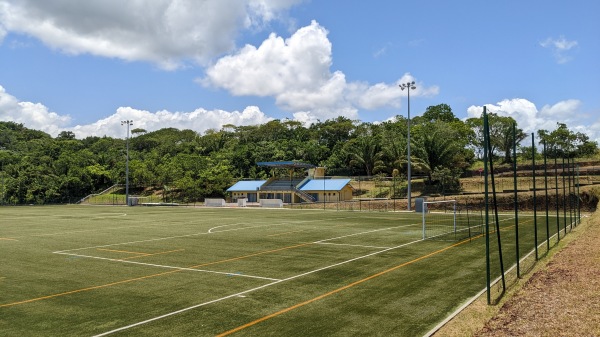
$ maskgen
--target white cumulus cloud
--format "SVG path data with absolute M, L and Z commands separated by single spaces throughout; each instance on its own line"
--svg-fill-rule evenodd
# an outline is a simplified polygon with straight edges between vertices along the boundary
M 62 116 L 54 112 L 50 111 L 47 107 L 40 103 L 22 102 L 12 95 L 6 92 L 7 91 L 0 85 L 0 120 L 5 121 L 10 121 L 22 124 L 29 128 L 43 131 L 50 134 L 54 135 L 58 134 L 60 128 L 68 125 L 72 119 L 68 116 Z
M 190 112 L 172 112 L 164 110 L 152 113 L 148 111 L 135 109 L 130 107 L 122 107 L 118 108 L 115 114 L 91 124 L 72 127 L 66 129 L 74 132 L 77 138 L 83 138 L 89 136 L 109 136 L 122 138 L 126 135 L 121 123 L 122 120 L 133 120 L 133 128 L 139 128 L 149 131 L 154 131 L 162 128 L 171 127 L 179 129 L 189 129 L 202 133 L 209 129 L 220 129 L 223 125 L 230 124 L 238 126 L 245 125 L 253 125 L 265 123 L 273 119 L 264 114 L 257 106 L 248 106 L 242 111 L 235 111 L 231 112 L 220 110 L 208 110 L 200 108 Z
M 512 117 L 517 123 L 518 127 L 528 134 L 537 132 L 539 130 L 546 130 L 551 131 L 557 128 L 557 123 L 565 123 L 569 129 L 587 134 L 593 140 L 600 142 L 600 118 L 595 115 L 595 121 L 590 126 L 589 121 L 591 116 L 582 111 L 583 106 L 581 101 L 574 99 L 560 101 L 552 105 L 545 105 L 539 110 L 535 104 L 526 99 L 518 98 L 514 99 L 506 99 L 494 104 L 485 104 L 488 112 L 495 113 L 501 116 L 505 116 Z M 480 117 L 483 110 L 483 106 L 470 106 L 467 110 L 468 117 Z
M 165 110 L 153 112 L 127 107 L 119 107 L 114 114 L 90 124 L 84 125 L 70 126 L 72 121 L 70 117 L 50 111 L 47 107 L 40 103 L 22 102 L 12 95 L 8 94 L 4 88 L 0 85 L 0 121 L 11 121 L 22 124 L 28 128 L 44 131 L 52 136 L 56 136 L 62 131 L 73 131 L 78 139 L 90 136 L 107 136 L 123 138 L 126 133 L 121 125 L 121 120 L 134 120 L 133 128 L 141 128 L 151 132 L 167 127 L 171 127 L 179 129 L 189 129 L 202 133 L 209 129 L 220 129 L 223 125 L 230 124 L 238 126 L 263 124 L 273 119 L 254 106 L 248 106 L 242 111 L 207 110 L 202 108 L 189 112 L 172 112 Z
M 401 91 L 397 84 L 414 80 L 410 74 L 406 74 L 394 83 L 379 83 L 372 85 L 362 82 L 348 82 L 344 73 L 340 71 L 332 71 L 332 45 L 327 36 L 328 31 L 314 20 L 310 25 L 299 29 L 287 39 L 273 33 L 258 46 L 246 45 L 234 54 L 223 57 L 207 69 L 205 78 L 198 81 L 204 85 L 222 88 L 234 95 L 249 95 L 273 97 L 280 108 L 301 116 L 303 120 L 334 118 L 338 116 L 357 117 L 359 109 L 371 110 L 387 106 L 399 107 L 401 96 L 406 96 L 406 92 Z M 410 93 L 415 96 L 431 96 L 438 94 L 439 88 L 435 86 L 427 87 L 419 82 L 416 89 Z
M 300 0 L 165 0 L 139 1 L 103 0 L 70 1 L 66 0 L 41 1 L 32 0 L 0 0 L 0 42 L 7 31 L 33 36 L 52 48 L 71 54 L 80 54 L 85 53 L 105 57 L 112 57 L 130 61 L 148 61 L 156 64 L 165 69 L 172 69 L 184 66 L 187 60 L 204 64 L 214 57 L 232 50 L 235 46 L 235 39 L 240 29 L 257 27 L 277 18 L 279 14 L 299 2 Z

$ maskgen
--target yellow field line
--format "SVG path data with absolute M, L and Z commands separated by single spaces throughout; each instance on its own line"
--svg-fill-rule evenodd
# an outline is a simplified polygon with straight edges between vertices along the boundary
M 0 237 L 0 240 L 13 241 L 19 241 L 16 239 L 10 238 L 6 238 Z
M 469 242 L 469 240 L 465 240 L 455 244 L 422 256 L 412 260 L 367 277 L 331 291 L 316 297 L 281 310 L 263 317 L 217 335 L 217 337 L 224 337 L 255 325 L 298 308 L 322 299 L 365 282 L 383 275 L 435 255 L 462 244 Z
M 313 244 L 312 242 L 308 242 L 310 243 L 306 243 L 290 246 L 285 247 L 272 250 L 255 253 L 238 257 L 222 260 L 211 262 L 206 263 L 189 267 L 187 268 L 197 268 L 215 264 L 234 261 L 265 254 L 281 251 L 296 248 Z
M 136 252 L 120 250 L 106 249 L 101 248 L 97 248 L 97 250 L 103 251 L 116 252 L 120 253 L 135 254 L 147 254 L 149 253 L 140 252 Z
M 130 257 L 121 259 L 122 260 L 126 260 L 135 259 L 143 257 L 151 256 L 156 255 L 166 254 L 181 251 L 185 250 L 183 249 L 178 249 L 176 250 L 166 251 L 162 252 L 152 253 L 146 253 L 141 255 L 135 256 Z
M 98 289 L 131 282 L 175 273 L 185 271 L 184 268 L 170 271 L 135 278 L 118 281 L 106 284 L 100 285 L 54 294 L 11 303 L 0 304 L 0 308 L 7 307 L 39 301 L 77 293 Z M 313 243 L 305 243 L 303 244 L 295 245 L 272 250 L 260 252 L 248 255 L 218 261 L 187 267 L 187 269 L 194 268 L 221 263 L 233 261 L 260 255 L 299 247 L 308 245 Z
M 173 270 L 171 271 L 149 275 L 110 283 L 102 285 L 95 286 L 79 289 L 74 290 L 61 293 L 44 296 L 26 300 L 4 304 L 0 304 L 0 308 L 13 306 L 37 301 L 47 299 L 78 293 L 107 287 L 116 285 L 145 279 L 163 275 L 170 274 L 182 271 L 183 270 Z

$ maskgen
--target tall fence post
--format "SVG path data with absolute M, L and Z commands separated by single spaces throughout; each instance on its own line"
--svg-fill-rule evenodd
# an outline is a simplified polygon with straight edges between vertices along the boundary
M 578 224 L 582 223 L 581 222 L 581 207 L 580 198 L 581 200 L 580 191 L 580 169 L 578 164 L 577 167 L 577 205 L 578 217 L 577 215 Z
M 513 188 L 514 202 L 513 206 L 515 215 L 515 241 L 516 263 L 517 277 L 521 279 L 520 264 L 519 239 L 519 229 L 518 206 L 517 165 L 516 144 L 516 123 L 513 123 L 512 127 L 513 163 Z
M 543 140 L 543 145 L 544 167 L 544 174 L 545 196 L 545 202 L 546 224 L 546 233 L 547 249 L 547 253 L 550 249 L 550 241 L 549 218 L 549 207 L 548 184 L 548 180 L 547 163 L 546 142 L 547 141 Z
M 491 305 L 491 284 L 490 251 L 490 237 L 489 216 L 488 175 L 488 163 L 489 159 L 488 150 L 488 144 L 489 140 L 487 136 L 488 128 L 488 119 L 486 111 L 486 107 L 484 105 L 483 110 L 484 138 L 484 149 L 483 153 L 484 159 L 484 192 L 485 214 L 485 232 L 486 266 L 486 281 L 487 299 L 488 305 Z
M 566 200 L 566 196 L 565 167 L 565 160 L 564 155 L 563 153 L 562 164 L 562 174 L 563 194 L 563 216 L 564 232 L 565 236 L 567 232 L 567 219 L 566 215 L 567 209 Z
M 556 210 L 556 214 L 557 236 L 557 241 L 560 241 L 560 216 L 559 209 L 558 180 L 558 169 L 557 160 L 556 149 L 554 152 L 554 160 L 555 182 L 555 192 Z
M 537 194 L 536 187 L 536 166 L 535 157 L 536 153 L 535 146 L 535 137 L 534 133 L 531 134 L 532 140 L 532 167 L 533 189 L 533 201 L 534 223 L 534 236 L 535 250 L 535 254 L 536 262 L 539 258 L 538 251 L 538 238 L 537 215 L 537 203 L 536 192 Z

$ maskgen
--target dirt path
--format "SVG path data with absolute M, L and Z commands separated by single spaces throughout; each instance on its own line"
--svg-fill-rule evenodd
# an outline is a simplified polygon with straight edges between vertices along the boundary
M 549 258 L 549 262 L 539 268 L 516 290 L 512 292 L 501 306 L 487 306 L 483 300 L 475 302 L 440 330 L 435 336 L 551 336 L 600 336 L 600 210 L 587 219 L 563 240 L 565 245 L 562 249 Z

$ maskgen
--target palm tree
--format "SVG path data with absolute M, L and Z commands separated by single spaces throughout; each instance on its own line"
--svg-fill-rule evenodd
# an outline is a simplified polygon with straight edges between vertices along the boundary
M 366 135 L 364 136 L 360 136 L 348 143 L 347 153 L 350 160 L 349 162 L 350 166 L 358 167 L 364 170 L 368 177 L 369 176 L 386 168 L 382 159 L 383 153 L 377 137 Z

